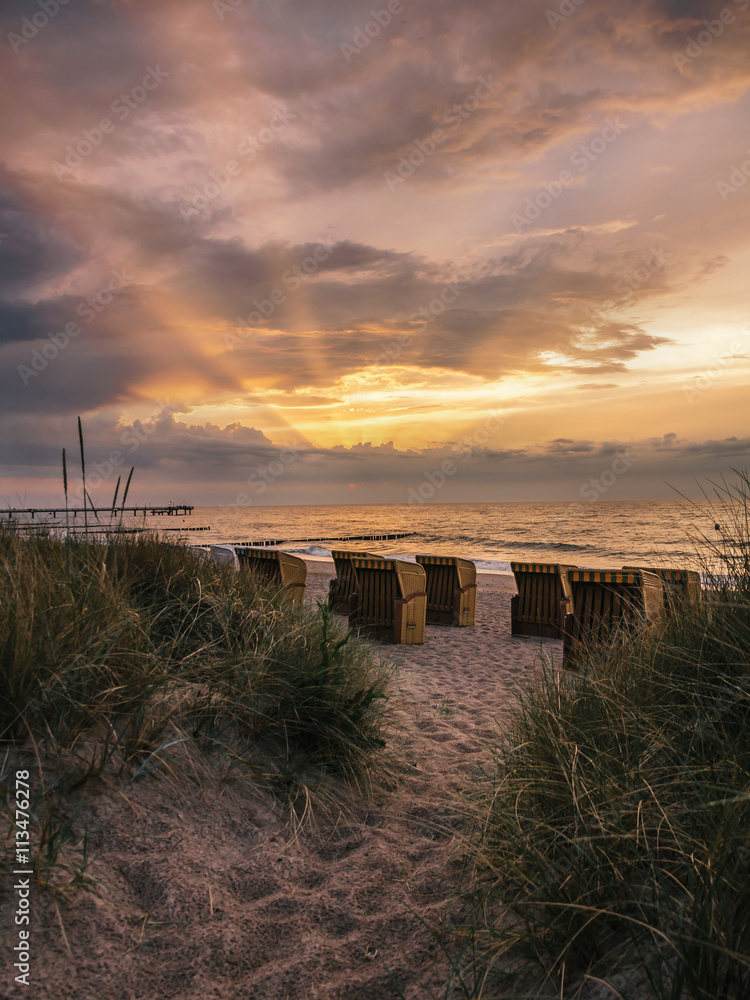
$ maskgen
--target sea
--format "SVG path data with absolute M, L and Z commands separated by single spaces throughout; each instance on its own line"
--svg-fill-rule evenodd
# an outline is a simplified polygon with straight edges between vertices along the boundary
M 600 501 L 583 503 L 535 502 L 313 506 L 196 507 L 190 516 L 161 516 L 123 520 L 123 527 L 146 526 L 157 530 L 166 538 L 200 545 L 221 543 L 244 544 L 276 543 L 280 549 L 314 559 L 330 557 L 331 548 L 352 548 L 412 560 L 417 553 L 460 556 L 474 561 L 483 572 L 509 573 L 511 561 L 555 562 L 583 567 L 617 568 L 627 565 L 699 568 L 705 564 L 706 550 L 720 538 L 715 529 L 715 510 L 711 504 L 687 501 Z M 365 535 L 403 534 L 397 539 L 366 540 Z

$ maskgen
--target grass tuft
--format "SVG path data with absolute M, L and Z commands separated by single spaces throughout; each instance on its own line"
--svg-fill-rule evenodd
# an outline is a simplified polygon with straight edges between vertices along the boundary
M 724 528 L 715 538 L 706 532 L 708 590 L 702 605 L 677 607 L 656 633 L 591 655 L 579 673 L 561 676 L 548 670 L 537 685 L 521 695 L 517 712 L 498 749 L 496 773 L 483 807 L 479 850 L 483 917 L 480 921 L 488 963 L 510 951 L 532 957 L 541 966 L 551 995 L 585 996 L 589 988 L 605 981 L 624 996 L 633 988 L 661 1000 L 739 1000 L 750 995 L 750 584 L 747 475 L 741 475 L 737 487 L 720 486 L 712 515 Z M 508 906 L 517 918 L 509 928 L 497 918 Z
M 37 778 L 32 841 L 40 884 L 53 885 L 49 874 L 72 841 L 73 820 L 66 819 L 60 797 L 96 779 L 134 781 L 171 771 L 187 752 L 200 755 L 205 775 L 222 780 L 262 780 L 288 803 L 302 802 L 306 811 L 320 789 L 336 787 L 364 792 L 383 770 L 384 722 L 393 667 L 377 658 L 373 648 L 333 620 L 325 603 L 313 608 L 290 603 L 283 594 L 262 589 L 248 574 L 217 566 L 180 546 L 162 543 L 152 536 L 131 536 L 105 544 L 61 540 L 40 534 L 24 539 L 0 525 L 0 729 L 5 758 L 1 779 L 10 831 L 14 766 L 27 767 Z M 5 868 L 13 864 L 13 855 L 7 848 L 1 858 Z M 80 885 L 85 864 L 69 881 Z

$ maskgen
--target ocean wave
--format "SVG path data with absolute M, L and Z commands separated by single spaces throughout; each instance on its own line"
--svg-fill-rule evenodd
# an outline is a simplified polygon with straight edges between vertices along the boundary
M 502 540 L 494 542 L 493 547 L 497 549 L 571 551 L 597 553 L 602 551 L 599 546 L 583 545 L 570 542 L 555 542 L 545 541 L 537 542 L 521 540 L 517 541 L 512 541 Z

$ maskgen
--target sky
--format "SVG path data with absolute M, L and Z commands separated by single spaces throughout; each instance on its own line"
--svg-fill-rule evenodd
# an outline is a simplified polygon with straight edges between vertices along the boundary
M 97 502 L 110 502 L 117 477 L 134 465 L 133 500 L 228 505 L 546 500 L 585 501 L 674 498 L 750 465 L 748 378 L 750 374 L 750 0 L 711 2 L 570 0 L 365 0 L 3 0 L 1 14 L 2 145 L 0 149 L 0 505 L 31 506 L 62 503 L 61 448 L 76 476 L 77 416 L 83 421 L 90 491 Z

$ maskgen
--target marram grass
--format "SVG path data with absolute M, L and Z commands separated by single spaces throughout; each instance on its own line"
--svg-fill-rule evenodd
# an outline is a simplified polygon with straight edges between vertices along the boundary
M 7 792 L 14 765 L 22 760 L 50 785 L 35 804 L 37 865 L 49 866 L 44 858 L 69 830 L 56 805 L 59 791 L 104 774 L 125 782 L 168 773 L 187 748 L 204 756 L 207 779 L 234 780 L 260 780 L 287 799 L 309 802 L 316 788 L 347 787 L 363 793 L 383 768 L 384 724 L 393 667 L 329 616 L 326 605 L 315 608 L 293 604 L 280 595 L 258 588 L 248 575 L 213 565 L 185 548 L 146 537 L 129 537 L 104 544 L 61 540 L 40 536 L 23 539 L 7 528 L 0 528 L 0 759 L 0 782 Z M 2 863 L 12 863 L 7 850 Z
M 545 972 L 544 996 L 583 996 L 609 982 L 600 995 L 678 1000 L 744 1000 L 750 996 L 750 591 L 747 475 L 734 487 L 720 486 L 712 517 L 726 529 L 718 542 L 707 531 L 709 591 L 701 607 L 680 607 L 650 636 L 591 656 L 581 670 L 561 676 L 548 672 L 536 686 L 521 695 L 515 718 L 498 748 L 496 771 L 483 806 L 478 848 L 481 873 L 475 887 L 484 902 L 472 932 L 484 940 L 486 967 L 507 962 L 509 952 L 533 957 Z M 517 917 L 510 927 L 496 918 L 509 908 Z

